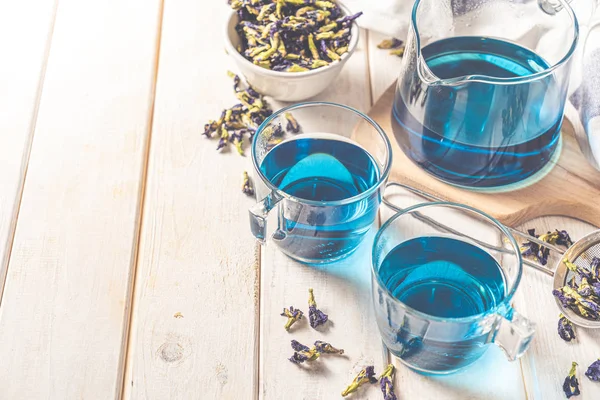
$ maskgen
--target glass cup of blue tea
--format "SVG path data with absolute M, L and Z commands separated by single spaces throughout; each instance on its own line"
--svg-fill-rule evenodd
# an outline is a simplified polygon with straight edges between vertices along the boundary
M 383 341 L 391 353 L 412 369 L 425 374 L 446 374 L 456 372 L 480 358 L 492 342 L 502 348 L 510 360 L 515 360 L 525 352 L 534 334 L 534 324 L 512 309 L 511 301 L 518 287 L 522 273 L 522 261 L 518 245 L 506 228 L 490 216 L 467 206 L 453 203 L 438 202 L 416 205 L 394 215 L 382 226 L 375 239 L 372 257 L 372 293 L 377 322 Z
M 373 223 L 379 207 L 391 164 L 391 145 L 382 129 L 370 118 L 358 111 L 344 105 L 321 102 L 308 102 L 287 107 L 273 114 L 257 129 L 252 146 L 252 158 L 255 170 L 256 193 L 260 201 L 250 211 L 251 231 L 263 244 L 268 237 L 288 256 L 302 262 L 312 264 L 332 262 L 344 258 L 355 250 Z M 276 214 L 278 220 L 268 223 L 268 214 Z M 354 139 L 369 143 L 369 152 Z M 272 234 L 268 233 L 268 225 L 272 225 Z
M 392 112 L 393 131 L 402 150 L 412 161 L 437 178 L 454 185 L 483 190 L 508 190 L 524 186 L 540 179 L 548 172 L 560 154 L 561 142 L 560 132 L 571 67 L 571 59 L 578 41 L 578 22 L 567 0 L 551 0 L 558 11 L 550 13 L 535 0 L 415 0 Z

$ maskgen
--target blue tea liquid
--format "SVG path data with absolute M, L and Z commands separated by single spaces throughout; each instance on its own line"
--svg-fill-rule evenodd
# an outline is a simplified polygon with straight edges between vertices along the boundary
M 295 139 L 284 142 L 274 147 L 265 157 L 261 164 L 260 169 L 271 183 L 286 193 L 299 199 L 322 202 L 322 205 L 308 205 L 284 200 L 279 217 L 279 227 L 273 237 L 278 246 L 287 254 L 309 263 L 329 262 L 343 257 L 356 248 L 374 221 L 380 201 L 380 195 L 377 191 L 365 198 L 357 199 L 342 205 L 330 206 L 327 202 L 346 200 L 360 195 L 378 183 L 380 175 L 378 165 L 369 153 L 358 145 L 348 140 L 339 140 L 340 136 L 328 134 L 304 134 Z
M 479 188 L 503 186 L 524 180 L 542 169 L 551 159 L 559 143 L 565 95 L 552 75 L 531 82 L 508 84 L 470 81 L 459 85 L 438 85 L 428 86 L 420 80 L 415 69 L 409 68 L 396 94 L 393 110 L 393 130 L 405 153 L 417 164 L 442 180 L 458 185 Z M 434 42 L 422 48 L 422 55 L 432 73 L 443 80 L 473 75 L 498 78 L 511 78 L 524 77 L 548 69 L 548 63 L 534 52 L 513 43 L 484 37 L 455 37 Z
M 412 239 L 402 243 L 390 251 L 381 264 L 378 275 L 385 286 L 394 297 L 414 309 L 431 316 L 450 319 L 467 317 L 484 314 L 498 306 L 504 299 L 506 290 L 504 276 L 501 268 L 493 257 L 480 248 L 469 243 L 448 237 L 429 236 Z M 440 372 L 457 370 L 469 364 L 481 356 L 489 339 L 489 333 L 478 335 L 465 334 L 470 329 L 452 334 L 449 330 L 416 332 L 409 322 L 405 325 L 399 324 L 397 334 L 391 341 L 398 341 L 402 349 L 397 356 L 424 370 Z

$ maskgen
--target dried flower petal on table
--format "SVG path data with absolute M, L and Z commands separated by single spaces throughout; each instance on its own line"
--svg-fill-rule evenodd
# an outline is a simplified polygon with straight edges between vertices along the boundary
M 207 138 L 211 138 L 214 134 L 218 135 L 219 139 L 217 150 L 225 148 L 229 143 L 233 143 L 240 155 L 244 155 L 243 145 L 244 141 L 244 134 L 251 140 L 259 125 L 273 112 L 264 100 L 262 95 L 249 86 L 244 89 L 241 86 L 241 78 L 228 70 L 228 75 L 233 78 L 235 95 L 239 102 L 230 108 L 223 110 L 218 120 L 212 120 L 205 124 L 203 133 Z
M 393 364 L 389 364 L 379 378 L 381 390 L 384 396 L 384 400 L 398 400 L 394 392 L 393 381 L 393 377 L 395 372 L 395 368 Z
M 565 379 L 563 386 L 563 390 L 567 398 L 567 399 L 574 396 L 578 396 L 580 394 L 579 383 L 576 377 L 576 368 L 578 364 L 576 362 L 572 362 L 572 366 L 570 370 L 569 374 Z
M 339 60 L 341 55 L 348 52 L 350 40 L 350 26 L 362 13 L 344 16 L 341 9 L 336 1 L 306 0 L 244 0 L 231 2 L 230 6 L 238 12 L 239 20 L 236 29 L 242 42 L 239 51 L 245 58 L 259 66 L 276 71 L 291 72 L 302 72 L 323 67 Z
M 294 323 L 301 319 L 302 319 L 303 313 L 302 311 L 298 309 L 294 309 L 294 307 L 290 305 L 289 309 L 284 308 L 282 313 L 280 315 L 289 318 L 284 326 L 287 332 L 288 331 Z
M 400 47 L 402 48 L 395 49 L 390 51 L 389 54 L 392 55 L 399 57 L 401 57 L 404 55 L 405 49 L 404 47 Z
M 585 373 L 585 374 L 590 380 L 598 382 L 600 381 L 600 359 L 597 360 L 590 365 Z
M 302 344 L 295 340 L 291 340 L 291 346 L 293 350 L 298 351 L 307 351 L 310 349 L 309 347 Z
M 315 301 L 313 290 L 312 288 L 309 288 L 309 297 L 308 301 L 309 307 L 309 320 L 311 328 L 316 328 L 320 325 L 324 324 L 328 319 L 328 315 L 317 309 L 317 305 Z
M 299 133 L 300 131 L 300 126 L 295 118 L 291 113 L 287 112 L 284 115 L 286 119 L 288 122 L 286 126 L 287 130 L 293 133 Z
M 396 38 L 393 38 L 389 39 L 385 39 L 376 46 L 380 49 L 395 49 L 400 47 L 405 43 L 401 40 Z
M 310 362 L 315 360 L 319 358 L 320 354 L 314 347 L 312 349 L 300 351 L 296 351 L 289 359 L 289 361 L 294 362 L 292 363 L 298 364 L 306 362 Z
M 340 394 L 344 397 L 352 393 L 357 391 L 360 386 L 366 383 L 376 383 L 378 378 L 375 378 L 374 366 L 368 366 L 360 371 L 349 386 Z
M 338 349 L 334 347 L 329 343 L 321 341 L 315 341 L 314 345 L 317 351 L 321 353 L 332 354 L 337 354 L 341 355 L 345 353 L 343 349 Z
M 253 196 L 255 192 L 251 185 L 250 179 L 248 174 L 245 170 L 243 173 L 243 177 L 242 192 L 247 195 L 249 196 Z
M 542 265 L 546 265 L 548 261 L 548 257 L 550 253 L 550 249 L 539 245 L 536 243 L 530 241 L 523 243 L 520 248 L 522 256 L 526 257 L 530 257 L 535 259 L 541 263 Z M 540 236 L 535 234 L 535 229 L 529 229 L 528 231 L 529 235 L 540 239 Z
M 561 313 L 559 317 L 558 326 L 558 334 L 564 341 L 569 342 L 576 338 L 573 325 L 565 316 Z
M 570 236 L 566 230 L 560 230 L 559 232 L 558 228 L 555 232 L 558 234 L 558 237 L 555 244 L 560 245 L 567 247 L 567 248 L 573 245 L 573 241 L 571 240 Z

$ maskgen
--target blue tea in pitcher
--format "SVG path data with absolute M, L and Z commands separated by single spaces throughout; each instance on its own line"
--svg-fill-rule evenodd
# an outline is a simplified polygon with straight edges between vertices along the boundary
M 266 154 L 260 166 L 262 172 L 272 184 L 287 194 L 296 198 L 318 203 L 313 206 L 289 202 L 284 204 L 279 215 L 278 229 L 273 236 L 274 240 L 284 252 L 305 260 L 332 260 L 356 247 L 373 222 L 380 202 L 379 194 L 353 201 L 352 198 L 360 195 L 377 184 L 380 178 L 380 171 L 378 165 L 370 154 L 359 145 L 338 135 L 322 134 L 305 134 L 279 144 Z
M 549 64 L 533 51 L 511 42 L 483 37 L 462 36 L 439 40 L 422 47 L 421 53 L 427 67 L 438 80 L 431 84 L 423 81 L 416 68 L 409 67 L 399 85 L 394 102 L 392 123 L 395 135 L 407 156 L 424 169 L 439 178 L 453 184 L 477 188 L 504 186 L 521 181 L 537 173 L 551 160 L 559 145 L 565 95 L 563 82 L 557 82 L 552 74 L 529 81 L 523 78 L 548 70 Z
M 472 244 L 454 238 L 439 236 L 425 236 L 411 239 L 399 244 L 388 253 L 382 262 L 378 272 L 381 282 L 393 296 L 409 307 L 433 317 L 453 319 L 485 314 L 498 306 L 505 299 L 506 285 L 502 269 L 492 256 L 482 249 Z M 468 339 L 445 342 L 428 338 L 427 334 L 422 338 L 410 334 L 408 330 L 416 327 L 401 327 L 392 341 L 401 341 L 404 345 L 402 354 L 394 354 L 423 370 L 452 371 L 462 368 L 480 357 L 490 339 L 489 332 L 478 336 L 468 335 Z

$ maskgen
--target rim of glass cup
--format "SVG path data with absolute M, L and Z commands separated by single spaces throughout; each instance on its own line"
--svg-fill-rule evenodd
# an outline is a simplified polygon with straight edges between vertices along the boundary
M 572 8 L 567 0 L 559 0 L 563 8 L 561 12 L 567 12 L 572 22 L 573 36 L 573 40 L 571 46 L 564 56 L 557 62 L 542 71 L 532 74 L 520 77 L 502 78 L 474 74 L 456 78 L 441 79 L 430 70 L 422 55 L 421 48 L 421 40 L 419 31 L 417 27 L 417 11 L 420 4 L 425 0 L 415 0 L 411 14 L 410 24 L 410 28 L 414 31 L 417 56 L 417 61 L 431 76 L 435 77 L 435 84 L 446 85 L 457 85 L 466 82 L 480 82 L 498 84 L 507 84 L 524 83 L 537 80 L 546 77 L 565 64 L 571 58 L 575 51 L 579 40 L 579 22 Z M 420 68 L 416 70 L 421 74 Z
M 505 226 L 491 216 L 482 211 L 464 204 L 449 202 L 427 202 L 408 207 L 402 211 L 395 214 L 384 223 L 376 234 L 373 244 L 371 267 L 373 277 L 377 280 L 378 286 L 384 290 L 394 301 L 397 304 L 405 310 L 421 318 L 435 321 L 459 323 L 468 322 L 479 319 L 486 315 L 495 314 L 503 306 L 509 304 L 512 299 L 521 280 L 523 269 L 522 257 L 517 243 L 515 239 Z M 500 303 L 493 308 L 482 313 L 471 315 L 466 317 L 448 318 L 434 316 L 417 310 L 407 305 L 395 297 L 383 283 L 380 278 L 376 270 L 375 260 L 378 244 L 382 235 L 395 220 L 415 210 L 430 207 L 451 207 L 472 212 L 485 218 L 499 229 L 507 237 L 515 252 L 518 262 L 518 274 L 509 292 Z
M 267 177 L 263 173 L 257 163 L 256 151 L 257 139 L 252 141 L 251 157 L 254 168 L 262 180 L 272 192 L 276 192 L 284 198 L 308 205 L 323 206 L 323 205 L 332 206 L 346 205 L 368 196 L 377 191 L 386 181 L 390 173 L 392 162 L 392 151 L 391 144 L 387 136 L 381 127 L 375 121 L 365 114 L 349 106 L 332 102 L 311 101 L 307 102 L 303 102 L 284 107 L 271 115 L 259 126 L 254 136 L 257 137 L 265 128 L 272 121 L 279 116 L 292 110 L 300 108 L 322 106 L 339 108 L 353 113 L 371 125 L 377 132 L 385 144 L 386 152 L 386 162 L 385 167 L 376 184 L 358 195 L 340 200 L 332 201 L 321 201 L 309 200 L 293 196 L 280 189 L 273 185 Z

